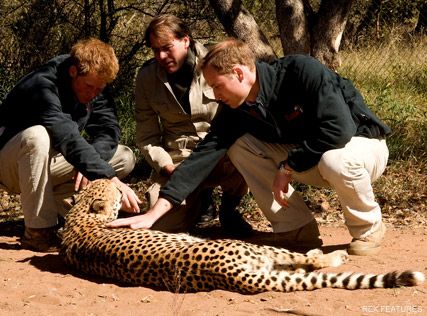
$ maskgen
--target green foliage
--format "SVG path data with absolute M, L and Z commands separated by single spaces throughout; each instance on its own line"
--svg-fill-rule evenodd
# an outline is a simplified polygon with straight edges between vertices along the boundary
M 135 141 L 134 136 L 135 138 L 135 131 L 136 125 L 134 117 L 134 104 L 133 100 L 134 98 L 132 93 L 128 93 L 126 94 L 122 94 L 121 97 L 116 99 L 116 104 L 118 111 L 119 123 L 121 127 L 121 142 L 132 148 L 136 150 Z

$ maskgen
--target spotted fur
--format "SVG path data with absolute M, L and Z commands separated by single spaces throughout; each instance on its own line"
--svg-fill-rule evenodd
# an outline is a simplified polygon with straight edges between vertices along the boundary
M 424 281 L 424 275 L 420 272 L 407 271 L 403 272 L 393 272 L 379 275 L 355 273 L 306 272 L 330 266 L 338 266 L 345 262 L 348 254 L 344 251 L 336 251 L 325 255 L 319 250 L 311 251 L 304 255 L 283 249 L 267 246 L 261 246 L 235 240 L 205 240 L 185 234 L 170 234 L 152 230 L 134 230 L 126 228 L 112 229 L 105 227 L 105 223 L 116 218 L 121 202 L 121 193 L 110 180 L 98 180 L 92 182 L 90 186 L 76 197 L 76 203 L 67 216 L 65 226 L 62 232 L 62 248 L 60 254 L 68 265 L 72 266 L 88 274 L 105 277 L 129 284 L 164 288 L 174 292 L 205 291 L 221 289 L 246 293 L 255 293 L 267 291 L 287 292 L 301 290 L 311 290 L 328 287 L 350 289 L 373 288 L 381 288 L 416 285 Z

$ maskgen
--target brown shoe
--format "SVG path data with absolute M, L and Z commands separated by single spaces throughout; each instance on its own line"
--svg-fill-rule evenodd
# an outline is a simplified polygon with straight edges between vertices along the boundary
M 21 238 L 21 246 L 23 249 L 27 249 L 39 252 L 51 253 L 52 252 L 59 252 L 60 241 L 56 233 L 57 230 L 56 227 L 42 228 L 32 228 L 26 227 L 23 235 Z
M 386 226 L 382 222 L 378 230 L 367 236 L 362 238 L 353 238 L 352 242 L 349 244 L 348 251 L 349 255 L 355 255 L 364 256 L 376 254 L 380 251 L 381 247 L 381 243 L 384 238 L 386 231 Z

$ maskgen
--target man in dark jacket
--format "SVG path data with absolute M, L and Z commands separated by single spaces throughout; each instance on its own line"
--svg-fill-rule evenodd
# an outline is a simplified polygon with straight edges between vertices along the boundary
M 120 132 L 112 98 L 104 87 L 115 79 L 119 66 L 112 47 L 96 39 L 88 39 L 77 42 L 73 47 L 70 55 L 57 56 L 20 80 L 9 93 L 0 107 L 0 181 L 1 187 L 12 193 L 20 193 L 24 215 L 25 231 L 21 241 L 23 247 L 41 251 L 55 251 L 55 231 L 58 219 L 58 213 L 63 216 L 67 210 L 61 205 L 63 198 L 71 195 L 74 191 L 85 187 L 89 181 L 99 178 L 111 178 L 123 192 L 123 211 L 138 212 L 140 202 L 134 191 L 118 179 L 130 173 L 135 163 L 134 155 L 129 148 L 118 144 L 120 136 Z M 83 129 L 88 137 L 81 136 Z
M 352 84 L 309 56 L 297 55 L 285 57 L 270 64 L 255 61 L 255 57 L 247 45 L 237 40 L 228 40 L 214 46 L 205 57 L 201 66 L 206 80 L 213 89 L 216 98 L 228 106 L 223 108 L 212 125 L 211 131 L 193 152 L 191 156 L 176 170 L 171 179 L 161 190 L 159 202 L 145 214 L 132 218 L 116 220 L 111 226 L 128 225 L 132 227 L 148 227 L 173 205 L 183 199 L 226 152 L 245 179 L 259 206 L 271 223 L 275 233 L 285 235 L 295 231 L 298 237 L 307 233 L 302 229 L 314 220 L 312 215 L 300 196 L 290 185 L 291 179 L 311 185 L 332 187 L 337 193 L 342 205 L 347 226 L 353 239 L 349 246 L 349 253 L 360 255 L 374 254 L 378 251 L 385 232 L 381 217 L 381 210 L 374 196 L 371 183 L 382 174 L 386 166 L 388 155 L 385 137 L 391 131 L 367 107 L 362 97 Z

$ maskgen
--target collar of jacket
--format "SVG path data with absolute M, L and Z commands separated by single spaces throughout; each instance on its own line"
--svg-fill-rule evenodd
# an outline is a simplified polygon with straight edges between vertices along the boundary
M 269 107 L 271 101 L 277 97 L 277 88 L 279 83 L 278 80 L 279 75 L 276 70 L 275 63 L 271 64 L 261 61 L 256 61 L 256 69 L 257 77 L 259 85 L 259 92 L 256 101 L 257 104 L 261 104 L 264 107 Z
M 198 69 L 198 65 L 203 57 L 207 54 L 207 50 L 201 43 L 197 42 L 195 42 L 195 68 L 194 66 L 195 77 L 200 77 L 200 70 Z M 159 66 L 157 62 L 156 63 L 156 72 L 158 77 L 161 81 L 165 83 L 168 82 L 168 78 L 167 73 L 163 68 Z
M 194 68 L 195 76 L 194 74 L 192 85 L 196 82 L 199 82 L 200 86 L 201 86 L 203 95 L 209 100 L 213 101 L 214 103 L 215 99 L 212 88 L 206 83 L 204 78 L 200 71 L 198 66 L 202 58 L 207 54 L 207 49 L 199 42 L 195 41 L 195 50 L 196 63 Z M 169 83 L 166 71 L 161 67 L 160 67 L 156 61 L 154 61 L 156 65 L 156 74 L 159 79 L 167 86 L 169 90 L 173 93 L 172 88 Z

